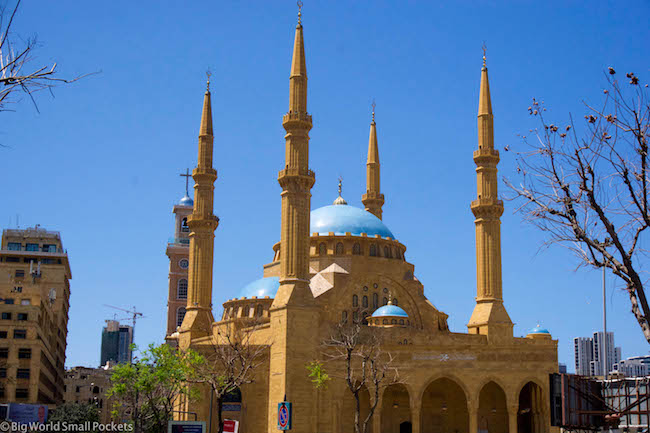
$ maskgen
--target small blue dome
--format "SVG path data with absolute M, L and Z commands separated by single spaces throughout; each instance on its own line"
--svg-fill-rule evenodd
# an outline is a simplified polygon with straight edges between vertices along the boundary
M 528 334 L 549 334 L 550 336 L 550 332 L 547 329 L 543 328 L 538 324 L 537 326 L 529 331 Z
M 254 297 L 263 298 L 267 296 L 274 298 L 277 291 L 279 287 L 279 277 L 265 277 L 252 282 L 243 288 L 240 292 L 238 297 L 243 297 L 250 298 Z
M 392 305 L 385 305 L 379 308 L 373 313 L 371 317 L 375 317 L 394 316 L 403 317 L 407 318 L 408 316 L 404 310 L 398 306 L 390 304 Z
M 193 199 L 191 198 L 187 195 L 186 195 L 180 199 L 178 204 L 182 206 L 193 206 Z
M 347 232 L 357 236 L 366 233 L 370 238 L 379 235 L 383 238 L 389 237 L 394 239 L 395 238 L 391 231 L 387 228 L 381 220 L 372 214 L 362 209 L 347 205 L 328 205 L 312 211 L 310 221 L 310 233 L 318 233 L 321 235 L 328 235 L 329 232 L 333 232 L 337 235 L 343 235 Z

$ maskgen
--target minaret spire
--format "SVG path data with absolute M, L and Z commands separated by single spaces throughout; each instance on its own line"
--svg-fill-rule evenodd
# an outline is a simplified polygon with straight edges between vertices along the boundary
M 193 211 L 187 220 L 190 231 L 190 243 L 187 304 L 186 312 L 181 329 L 181 333 L 189 332 L 191 339 L 211 332 L 211 325 L 214 320 L 212 313 L 212 287 L 213 265 L 214 233 L 220 220 L 213 214 L 214 188 L 214 183 L 217 178 L 217 173 L 213 166 L 213 132 L 211 106 L 211 95 L 209 89 L 210 74 L 208 72 L 207 87 L 204 97 L 200 128 L 199 127 L 198 163 L 192 174 L 195 184 L 194 202 Z
M 477 199 L 471 203 L 471 209 L 475 217 L 477 265 L 477 295 L 475 308 L 467 326 L 470 333 L 485 334 L 492 338 L 512 337 L 513 324 L 503 304 L 500 231 L 500 218 L 504 210 L 503 201 L 498 199 L 498 190 L 497 165 L 499 161 L 499 152 L 494 147 L 493 117 L 484 46 L 483 65 L 481 72 L 481 78 L 478 113 L 478 150 L 474 152 L 474 161 L 477 167 Z
M 362 202 L 365 206 L 365 210 L 382 219 L 382 207 L 384 203 L 384 196 L 380 191 L 380 168 L 378 144 L 375 117 L 375 111 L 376 105 L 373 100 L 372 107 L 372 119 L 370 127 L 369 142 L 367 161 L 367 191 L 362 197 Z

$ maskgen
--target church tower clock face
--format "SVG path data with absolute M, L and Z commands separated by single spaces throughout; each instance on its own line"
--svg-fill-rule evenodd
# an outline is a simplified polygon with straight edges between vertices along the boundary
M 187 269 L 189 265 L 189 261 L 187 259 L 183 259 L 179 261 L 179 264 L 180 268 L 185 269 Z

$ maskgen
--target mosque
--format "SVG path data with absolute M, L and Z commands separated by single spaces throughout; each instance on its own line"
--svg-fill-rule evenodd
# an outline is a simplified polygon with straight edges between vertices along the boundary
M 204 350 L 217 332 L 226 332 L 234 326 L 252 331 L 254 343 L 264 347 L 264 363 L 254 371 L 255 381 L 241 387 L 241 404 L 226 407 L 225 418 L 238 419 L 241 433 L 277 432 L 278 428 L 278 402 L 292 402 L 292 430 L 297 433 L 352 433 L 355 401 L 343 380 L 333 379 L 325 389 L 316 389 L 307 375 L 306 364 L 321 357 L 320 343 L 328 338 L 332 326 L 345 320 L 360 320 L 381 337 L 383 349 L 394 355 L 395 364 L 406 382 L 383 388 L 369 429 L 370 433 L 489 432 L 548 432 L 555 429 L 550 426 L 549 374 L 557 371 L 557 344 L 548 331 L 537 326 L 524 338 L 513 337 L 513 324 L 504 305 L 501 274 L 500 219 L 505 208 L 497 193 L 497 168 L 499 153 L 494 146 L 492 109 L 485 58 L 481 73 L 478 119 L 478 146 L 473 153 L 477 176 L 477 196 L 470 204 L 475 219 L 477 270 L 477 297 L 466 332 L 450 332 L 447 323 L 448 315 L 438 309 L 424 296 L 424 288 L 406 254 L 406 248 L 381 219 L 385 196 L 381 193 L 379 147 L 374 113 L 370 127 L 367 163 L 367 189 L 362 198 L 364 209 L 352 207 L 339 195 L 332 204 L 312 210 L 310 198 L 316 175 L 309 167 L 309 134 L 313 120 L 307 109 L 307 76 L 303 27 L 298 14 L 290 76 L 289 109 L 282 120 L 286 132 L 285 167 L 279 167 L 278 180 L 281 187 L 281 232 L 270 262 L 262 266 L 262 278 L 244 287 L 238 297 L 223 303 L 223 317 L 213 318 L 212 293 L 214 233 L 220 221 L 213 213 L 214 185 L 218 175 L 213 166 L 213 129 L 209 85 L 204 97 L 198 147 L 198 164 L 193 171 L 194 199 L 185 196 L 176 210 L 183 220 L 176 229 L 187 232 L 189 255 L 187 278 L 178 330 L 167 337 L 182 349 Z M 198 413 L 198 419 L 208 420 L 211 401 L 207 392 L 199 402 L 181 402 L 181 411 Z M 362 413 L 371 399 L 367 390 L 362 397 Z M 178 414 L 179 419 L 193 419 L 190 415 Z

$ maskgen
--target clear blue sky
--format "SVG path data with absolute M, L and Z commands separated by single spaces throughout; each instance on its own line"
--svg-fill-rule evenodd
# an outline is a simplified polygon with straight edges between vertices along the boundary
M 197 139 L 206 68 L 212 68 L 215 167 L 219 174 L 215 190 L 215 212 L 222 220 L 216 233 L 213 300 L 216 307 L 262 274 L 262 265 L 272 260 L 272 245 L 279 240 L 280 190 L 276 178 L 285 154 L 281 117 L 288 108 L 288 79 L 297 8 L 293 1 L 102 2 L 24 1 L 14 28 L 23 35 L 37 34 L 42 43 L 36 61 L 57 61 L 64 76 L 102 70 L 100 74 L 38 97 L 40 115 L 24 100 L 14 113 L 0 113 L 0 154 L 0 175 L 4 191 L 0 217 L 2 227 L 14 227 L 19 213 L 21 227 L 37 225 L 60 231 L 71 262 L 73 279 L 66 365 L 98 365 L 102 327 L 114 312 L 101 305 L 136 306 L 146 317 L 137 324 L 136 341 L 141 347 L 164 338 L 168 281 L 167 238 L 173 235 L 172 205 L 184 194 L 184 180 L 178 174 L 196 163 Z M 544 100 L 551 109 L 547 117 L 562 122 L 570 112 L 582 116 L 581 100 L 601 97 L 606 66 L 648 79 L 649 3 L 645 1 L 621 2 L 468 2 L 308 1 L 303 10 L 309 80 L 309 109 L 313 116 L 310 163 L 317 176 L 311 207 L 327 206 L 336 196 L 337 176 L 344 176 L 344 198 L 357 207 L 365 187 L 365 164 L 372 97 L 376 98 L 386 223 L 407 249 L 407 255 L 433 304 L 450 315 L 451 330 L 465 333 L 475 297 L 474 224 L 469 205 L 476 193 L 473 151 L 477 145 L 476 119 L 482 43 L 486 40 L 498 147 L 522 148 L 517 136 L 535 125 L 526 110 L 533 96 Z M 559 359 L 573 369 L 572 337 L 589 336 L 601 327 L 600 272 L 575 270 L 576 260 L 560 247 L 539 251 L 542 239 L 534 228 L 523 224 L 508 202 L 502 225 L 504 299 L 519 336 L 540 321 L 559 341 Z M 619 288 L 608 292 L 609 325 L 625 357 L 648 353 L 649 348 L 629 311 L 628 298 Z M 513 154 L 502 152 L 500 175 L 514 175 Z

